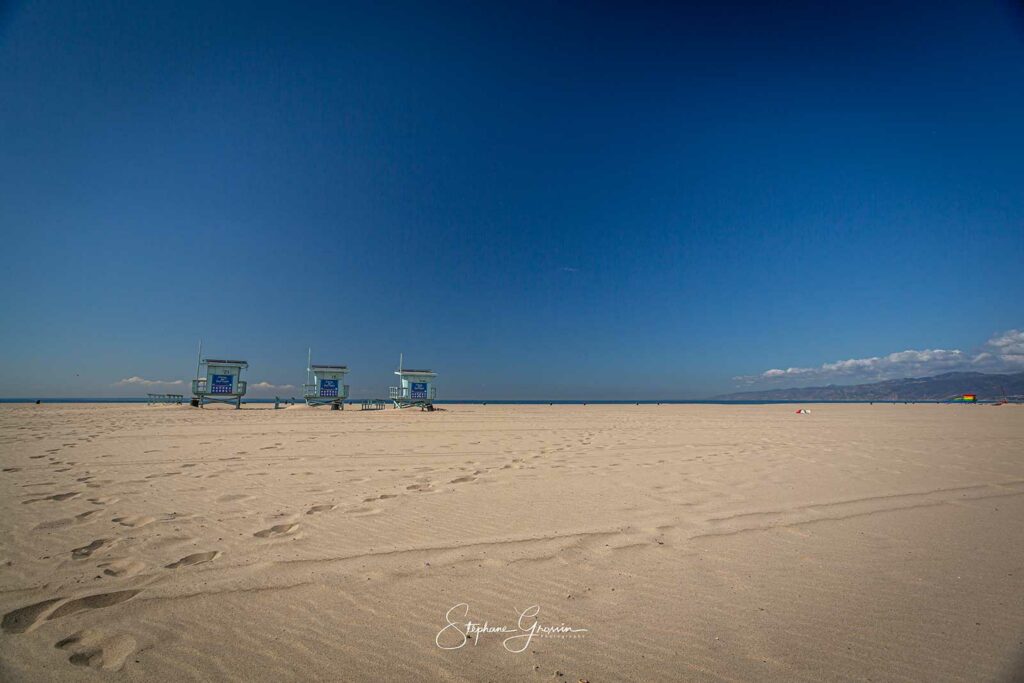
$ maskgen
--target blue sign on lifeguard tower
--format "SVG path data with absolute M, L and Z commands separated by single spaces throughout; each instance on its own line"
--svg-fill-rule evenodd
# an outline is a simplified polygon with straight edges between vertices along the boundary
M 226 375 L 214 374 L 210 376 L 212 381 L 211 389 L 211 393 L 218 394 L 233 394 L 233 375 Z
M 427 382 L 411 382 L 410 387 L 411 391 L 409 396 L 413 399 L 427 399 Z
M 338 397 L 339 393 L 339 379 L 320 379 L 320 391 L 319 393 L 320 397 Z

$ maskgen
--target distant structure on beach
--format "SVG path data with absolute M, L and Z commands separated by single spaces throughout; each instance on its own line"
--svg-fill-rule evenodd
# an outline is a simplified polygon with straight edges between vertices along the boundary
M 404 408 L 417 406 L 424 410 L 433 411 L 433 402 L 436 397 L 436 388 L 433 383 L 438 375 L 430 370 L 404 369 L 400 355 L 399 369 L 394 373 L 400 377 L 400 386 L 389 388 L 390 397 L 396 408 Z
M 348 396 L 349 386 L 343 382 L 349 367 L 342 365 L 311 364 L 311 349 L 307 361 L 307 382 L 304 386 L 304 399 L 308 406 L 330 405 L 332 410 L 344 409 L 344 401 Z M 310 382 L 310 373 L 313 377 Z
M 206 377 L 198 377 L 192 381 L 192 392 L 194 396 L 190 404 L 194 407 L 201 407 L 208 403 L 234 403 L 236 408 L 240 408 L 242 397 L 246 394 L 247 383 L 240 379 L 241 371 L 249 366 L 246 361 L 238 360 L 201 359 L 198 367 L 206 366 Z M 201 373 L 197 367 L 197 376 Z
M 166 403 L 182 405 L 185 397 L 181 394 L 151 393 L 147 393 L 147 404 L 152 405 Z

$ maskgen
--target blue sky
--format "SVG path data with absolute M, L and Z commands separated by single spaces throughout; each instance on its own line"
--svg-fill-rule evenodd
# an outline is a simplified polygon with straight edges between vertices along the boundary
M 143 381 L 190 379 L 200 336 L 209 355 L 246 358 L 252 383 L 302 384 L 307 345 L 317 361 L 349 363 L 353 396 L 384 396 L 400 351 L 409 365 L 434 368 L 444 398 L 528 398 L 703 397 L 762 383 L 859 380 L 868 375 L 826 369 L 839 360 L 886 357 L 895 352 L 960 351 L 962 360 L 933 368 L 967 367 L 984 352 L 983 370 L 1022 367 L 1020 356 L 992 343 L 1024 327 L 1024 15 L 1008 2 L 972 3 L 725 3 L 442 4 L 13 2 L 0 9 L 0 396 L 113 396 L 145 393 Z M 769 370 L 817 368 L 814 375 L 763 376 Z

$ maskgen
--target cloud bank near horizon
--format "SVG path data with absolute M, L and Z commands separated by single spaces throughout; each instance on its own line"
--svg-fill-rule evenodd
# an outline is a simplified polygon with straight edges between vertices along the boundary
M 133 376 L 116 381 L 114 386 L 179 386 L 184 384 L 184 380 L 162 380 L 148 379 L 138 376 Z
M 287 389 L 291 390 L 296 389 L 296 386 L 291 384 L 284 384 L 276 385 L 266 381 L 261 381 L 250 385 L 251 388 L 258 391 L 283 390 Z
M 177 387 L 185 384 L 185 380 L 169 380 L 149 379 L 139 376 L 132 376 L 120 380 L 114 383 L 114 386 L 162 387 Z M 275 384 L 265 381 L 249 383 L 249 389 L 259 392 L 262 391 L 295 390 L 296 386 L 292 384 Z
M 992 336 L 980 349 L 973 352 L 965 352 L 959 349 L 931 349 L 898 351 L 886 355 L 842 360 L 811 367 L 772 368 L 759 374 L 734 377 L 735 381 L 748 385 L 757 384 L 777 384 L 794 381 L 826 380 L 871 381 L 940 374 L 944 372 L 959 371 L 997 372 L 1004 371 L 1024 370 L 1024 330 L 1012 329 Z

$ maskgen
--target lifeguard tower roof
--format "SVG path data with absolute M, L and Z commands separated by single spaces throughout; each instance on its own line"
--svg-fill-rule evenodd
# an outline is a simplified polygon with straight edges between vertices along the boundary
M 233 360 L 211 359 L 204 359 L 202 362 L 206 364 L 236 365 L 243 368 L 247 368 L 247 361 L 241 360 Z
M 344 365 L 334 365 L 316 364 L 312 364 L 311 367 L 314 371 L 319 369 L 324 370 L 332 370 L 347 371 L 348 367 Z
M 427 370 L 409 369 L 406 368 L 401 370 L 395 371 L 395 374 L 402 375 L 408 374 L 423 375 L 436 375 L 431 370 Z

